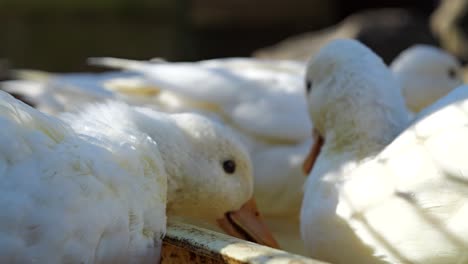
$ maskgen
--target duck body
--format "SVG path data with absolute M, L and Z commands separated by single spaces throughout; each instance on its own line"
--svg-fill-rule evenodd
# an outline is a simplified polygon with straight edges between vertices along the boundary
M 166 200 L 167 178 L 162 160 L 154 141 L 148 139 L 139 142 L 121 140 L 121 145 L 97 140 L 76 132 L 66 123 L 56 118 L 45 115 L 19 102 L 2 92 L 0 100 L 0 117 L 3 133 L 0 145 L 2 155 L 0 162 L 1 179 L 0 262 L 5 263 L 153 263 L 158 261 L 166 224 Z M 135 151 L 135 147 L 143 151 Z

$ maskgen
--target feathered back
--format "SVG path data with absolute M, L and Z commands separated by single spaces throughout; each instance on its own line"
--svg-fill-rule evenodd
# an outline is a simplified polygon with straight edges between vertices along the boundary
M 0 139 L 0 209 L 0 263 L 154 263 L 158 260 L 166 223 L 165 209 L 166 201 L 167 177 L 155 143 L 140 137 L 124 142 L 115 141 L 111 148 L 111 141 L 104 141 L 74 130 L 67 123 L 44 114 L 15 99 L 4 92 L 0 92 L 0 125 L 2 132 Z M 88 126 L 82 128 L 92 130 L 96 127 Z

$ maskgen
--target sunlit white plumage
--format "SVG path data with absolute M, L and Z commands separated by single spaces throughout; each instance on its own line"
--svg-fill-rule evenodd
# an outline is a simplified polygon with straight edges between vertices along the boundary
M 468 216 L 468 168 L 464 159 L 468 145 L 468 86 L 458 88 L 416 117 L 414 122 L 408 129 L 403 100 L 397 89 L 389 89 L 395 82 L 381 60 L 363 45 L 351 40 L 337 40 L 327 45 L 310 61 L 306 78 L 315 82 L 308 96 L 309 112 L 317 130 L 324 138 L 325 142 L 313 169 L 307 180 L 301 215 L 301 230 L 307 249 L 312 256 L 335 263 L 467 263 L 468 227 L 466 223 Z
M 400 83 L 403 95 L 405 98 L 407 106 L 413 113 L 417 113 L 437 100 L 447 94 L 453 89 L 462 84 L 462 71 L 460 62 L 455 57 L 443 50 L 433 46 L 419 44 L 411 47 L 403 51 L 392 63 L 390 67 L 395 76 Z
M 1 202 L 2 206 L 0 227 L 1 239 L 0 260 L 4 263 L 152 263 L 158 258 L 162 237 L 165 231 L 166 176 L 161 158 L 154 141 L 143 138 L 141 142 L 132 142 L 125 146 L 113 145 L 107 146 L 79 135 L 65 123 L 57 119 L 46 116 L 18 102 L 2 92 L 0 100 L 2 128 L 4 132 L 1 141 Z M 139 148 L 136 152 L 131 146 Z M 113 146 L 111 151 L 105 148 Z M 132 155 L 128 155 L 126 151 L 131 151 Z
M 253 190 L 250 161 L 247 153 L 232 133 L 222 126 L 198 115 L 190 114 L 169 115 L 142 108 L 132 108 L 119 102 L 87 107 L 82 113 L 64 115 L 61 120 L 44 114 L 16 100 L 4 92 L 0 92 L 0 120 L 3 132 L 0 142 L 0 205 L 0 263 L 157 263 L 166 221 L 166 203 L 168 217 L 189 217 L 213 223 L 227 211 L 236 210 L 251 197 Z M 227 175 L 221 167 L 224 159 L 234 159 L 238 165 L 235 174 Z

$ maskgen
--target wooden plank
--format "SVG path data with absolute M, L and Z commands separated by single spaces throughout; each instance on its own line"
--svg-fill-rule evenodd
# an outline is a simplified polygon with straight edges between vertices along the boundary
M 182 223 L 171 222 L 168 225 L 167 233 L 163 242 L 162 259 L 162 263 L 166 264 L 181 263 L 199 263 L 216 264 L 220 263 L 237 264 L 287 264 L 323 264 L 325 263 L 298 255 L 291 254 L 287 252 L 259 245 L 205 229 Z

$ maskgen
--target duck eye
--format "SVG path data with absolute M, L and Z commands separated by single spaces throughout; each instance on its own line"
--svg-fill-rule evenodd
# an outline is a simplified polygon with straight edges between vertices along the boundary
M 450 68 L 448 71 L 449 78 L 453 79 L 456 78 L 457 74 L 456 70 L 454 68 Z
M 308 94 L 311 90 L 312 86 L 312 81 L 311 80 L 307 80 L 306 83 L 306 91 Z
M 235 171 L 236 167 L 236 163 L 232 160 L 228 160 L 224 161 L 222 165 L 223 165 L 223 168 L 225 172 L 229 174 L 233 174 Z

